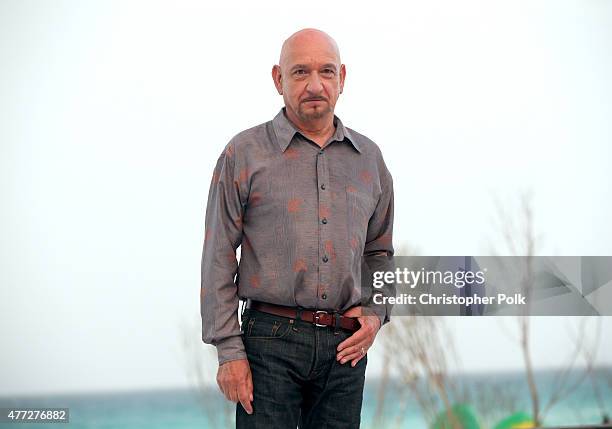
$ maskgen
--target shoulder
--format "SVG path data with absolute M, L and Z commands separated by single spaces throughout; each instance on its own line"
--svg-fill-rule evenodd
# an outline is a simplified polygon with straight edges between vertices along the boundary
M 344 126 L 350 134 L 360 148 L 362 152 L 371 155 L 382 158 L 382 153 L 379 145 L 370 138 L 363 134 L 357 131 L 352 128 Z
M 374 160 L 380 166 L 386 168 L 384 158 L 381 149 L 377 143 L 370 138 L 363 134 L 358 132 L 351 128 L 344 126 L 346 128 L 361 150 L 361 153 L 366 155 L 369 158 Z
M 392 180 L 391 176 L 384 159 L 380 146 L 370 138 L 363 134 L 358 132 L 351 128 L 344 126 L 358 145 L 359 145 L 362 154 L 364 154 L 370 161 L 375 163 L 380 174 L 385 177 L 390 181 Z
M 271 121 L 267 121 L 241 131 L 231 137 L 224 149 L 224 153 L 228 151 L 227 155 L 231 156 L 237 153 L 239 154 L 243 154 L 248 152 L 250 146 L 258 144 L 262 141 L 269 139 L 269 136 Z

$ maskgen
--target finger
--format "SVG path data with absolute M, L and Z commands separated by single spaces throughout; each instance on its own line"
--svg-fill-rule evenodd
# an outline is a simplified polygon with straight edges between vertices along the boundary
M 348 348 L 344 350 L 338 354 L 337 359 L 343 363 L 355 357 L 363 355 L 367 352 L 368 348 L 365 343 L 361 343 L 356 346 Z
M 368 333 L 366 329 L 362 328 L 356 331 L 349 337 L 338 345 L 337 351 L 341 351 L 348 347 L 354 346 L 360 342 L 362 342 L 367 339 Z
M 345 358 L 350 355 L 354 354 L 359 350 L 359 346 L 351 346 L 344 349 L 336 355 L 336 360 L 341 360 Z
M 358 364 L 357 363 L 366 355 L 361 355 L 357 358 L 352 360 L 354 361 L 351 362 L 351 366 L 354 367 Z
M 238 392 L 236 387 L 234 387 L 230 389 L 230 400 L 235 403 L 236 403 L 239 401 L 238 396 Z
M 253 389 L 252 376 L 250 372 L 249 373 L 247 379 L 247 391 L 249 395 L 249 399 L 252 403 L 253 399 Z
M 222 390 L 225 397 L 228 401 L 231 401 L 231 398 L 230 391 L 226 385 L 223 385 L 223 389 Z
M 343 364 L 351 360 L 362 356 L 361 352 L 360 351 L 358 352 L 353 352 L 341 358 L 340 363 Z
M 336 354 L 336 360 L 340 360 L 347 356 L 348 355 L 355 352 L 357 350 L 356 347 L 357 346 L 351 346 L 344 348 L 344 349 Z
M 360 352 L 362 348 L 364 349 L 364 353 L 367 351 L 372 343 L 369 341 L 362 341 L 352 346 L 347 347 L 341 351 L 337 353 L 336 357 L 338 360 L 350 354 Z
M 251 401 L 250 399 L 251 395 L 246 386 L 244 384 L 239 387 L 238 394 L 239 400 L 242 405 L 244 409 L 248 414 L 252 414 L 253 412 Z

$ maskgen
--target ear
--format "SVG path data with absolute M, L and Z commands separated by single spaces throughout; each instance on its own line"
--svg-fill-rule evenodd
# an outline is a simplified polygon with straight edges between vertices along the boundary
M 346 68 L 344 64 L 341 64 L 340 69 L 340 93 L 344 92 L 343 91 L 344 84 L 346 75 Z
M 274 83 L 275 86 L 279 94 L 281 95 L 283 94 L 282 85 L 282 79 L 281 70 L 279 65 L 274 65 L 272 69 L 272 76 Z

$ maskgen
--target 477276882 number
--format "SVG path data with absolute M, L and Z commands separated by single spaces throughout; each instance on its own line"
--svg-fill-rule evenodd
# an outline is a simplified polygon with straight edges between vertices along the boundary
M 69 423 L 69 408 L 0 408 L 0 423 L 6 423 L 10 422 L 15 423 L 19 422 L 28 423 Z

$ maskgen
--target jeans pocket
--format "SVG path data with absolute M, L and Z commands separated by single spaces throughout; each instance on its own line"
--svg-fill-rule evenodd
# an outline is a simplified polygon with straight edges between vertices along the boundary
M 250 313 L 248 317 L 244 322 L 244 339 L 265 339 L 270 340 L 282 338 L 286 336 L 292 331 L 293 323 L 293 319 L 286 318 L 281 316 L 270 315 L 260 312 L 255 313 Z

